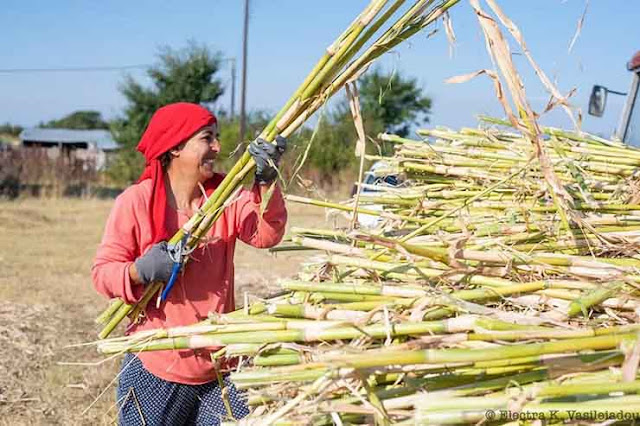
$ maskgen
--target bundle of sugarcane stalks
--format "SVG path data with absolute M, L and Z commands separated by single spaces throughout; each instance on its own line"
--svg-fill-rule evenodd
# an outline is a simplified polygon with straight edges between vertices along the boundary
M 446 15 L 448 10 L 461 0 L 414 0 L 405 5 L 406 0 L 371 0 L 369 4 L 338 38 L 330 45 L 314 67 L 287 102 L 262 131 L 260 137 L 271 143 L 278 134 L 287 137 L 299 128 L 338 91 L 354 80 L 381 56 Z M 255 162 L 246 150 L 239 160 L 200 209 L 168 242 L 170 248 L 183 247 L 189 252 L 200 244 L 200 240 L 207 233 L 229 204 L 235 201 L 235 195 L 245 179 L 254 170 Z M 98 335 L 102 339 L 108 337 L 121 321 L 128 317 L 134 322 L 140 319 L 140 315 L 165 283 L 155 282 L 148 286 L 140 300 L 133 306 L 117 298 L 95 321 L 104 326 Z M 185 256 L 183 264 L 187 263 L 189 256 Z
M 571 222 L 562 222 L 528 140 L 514 130 L 496 127 L 510 123 L 484 117 L 489 126 L 457 132 L 445 129 L 420 130 L 420 141 L 383 134 L 378 139 L 396 144 L 393 157 L 371 157 L 389 165 L 377 172 L 397 175 L 398 186 L 366 186 L 356 206 L 353 200 L 342 204 L 291 196 L 287 200 L 312 204 L 349 215 L 356 213 L 379 217 L 374 228 L 298 229 L 276 251 L 302 248 L 318 251 L 295 279 L 280 282 L 285 294 L 266 300 L 259 300 L 227 315 L 214 314 L 206 321 L 189 327 L 145 332 L 98 343 L 104 354 L 185 348 L 217 348 L 214 357 L 239 358 L 239 369 L 230 376 L 238 388 L 248 389 L 248 402 L 253 408 L 248 424 L 392 424 L 510 423 L 525 420 L 588 422 L 630 421 L 640 417 L 640 381 L 637 374 L 640 357 L 640 258 L 637 247 L 640 234 L 640 195 L 636 169 L 640 164 L 640 150 L 593 136 L 544 127 L 544 146 L 559 180 L 573 198 Z

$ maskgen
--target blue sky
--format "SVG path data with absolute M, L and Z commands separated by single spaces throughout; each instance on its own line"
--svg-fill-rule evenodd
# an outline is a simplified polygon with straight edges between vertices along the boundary
M 61 0 L 56 1 L 4 0 L 0 14 L 0 68 L 52 68 L 82 66 L 113 66 L 155 63 L 159 45 L 182 49 L 190 39 L 206 45 L 240 61 L 243 0 L 185 0 L 180 2 L 157 0 L 107 0 L 100 2 Z M 520 28 L 538 64 L 555 80 L 562 92 L 577 88 L 573 102 L 584 110 L 583 129 L 609 136 L 616 128 L 623 104 L 621 97 L 610 96 L 604 118 L 594 118 L 586 114 L 588 96 L 593 84 L 601 84 L 616 90 L 627 91 L 631 80 L 625 64 L 640 47 L 640 2 L 636 0 L 591 0 L 582 32 L 572 52 L 568 53 L 568 46 L 587 0 L 497 0 L 503 9 Z M 251 0 L 251 21 L 249 41 L 248 108 L 276 111 L 304 78 L 324 49 L 367 4 L 367 0 Z M 476 19 L 467 1 L 463 0 L 451 12 L 457 41 L 452 58 L 443 30 L 427 40 L 425 31 L 380 61 L 380 66 L 415 78 L 434 102 L 431 123 L 456 128 L 475 125 L 475 114 L 484 113 L 502 116 L 502 111 L 494 95 L 490 79 L 483 77 L 461 85 L 444 84 L 444 79 L 491 66 Z M 104 72 L 0 74 L 0 123 L 9 122 L 28 126 L 63 116 L 79 109 L 96 109 L 110 119 L 121 112 L 126 102 L 117 89 L 125 72 Z M 542 109 L 547 96 L 523 56 L 516 56 L 515 60 L 522 73 L 530 100 L 536 109 Z M 561 111 L 542 116 L 542 123 L 566 127 L 571 125 Z M 144 80 L 144 70 L 129 70 L 132 77 Z M 220 77 L 230 85 L 230 70 L 224 67 Z M 220 101 L 221 106 L 228 107 L 230 89 Z

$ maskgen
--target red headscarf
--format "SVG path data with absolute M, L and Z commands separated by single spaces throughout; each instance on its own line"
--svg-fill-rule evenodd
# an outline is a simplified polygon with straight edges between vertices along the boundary
M 152 179 L 152 193 L 150 201 L 150 209 L 152 216 L 153 242 L 158 242 L 168 238 L 167 232 L 165 228 L 165 212 L 167 202 L 165 184 L 159 157 L 166 152 L 186 141 L 202 128 L 216 123 L 217 119 L 212 113 L 200 105 L 183 102 L 166 105 L 158 109 L 152 117 L 137 147 L 138 151 L 142 153 L 146 160 L 146 166 L 138 182 L 148 179 Z

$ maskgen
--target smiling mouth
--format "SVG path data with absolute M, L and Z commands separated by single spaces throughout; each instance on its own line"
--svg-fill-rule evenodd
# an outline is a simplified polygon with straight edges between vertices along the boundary
M 213 166 L 214 163 L 216 158 L 214 157 L 212 158 L 208 158 L 203 161 L 203 165 L 208 165 Z

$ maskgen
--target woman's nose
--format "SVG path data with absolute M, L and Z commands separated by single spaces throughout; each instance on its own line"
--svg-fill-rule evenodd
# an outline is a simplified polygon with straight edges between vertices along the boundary
M 210 146 L 211 150 L 217 153 L 220 152 L 221 146 L 221 144 L 218 138 L 214 138 L 210 144 Z

